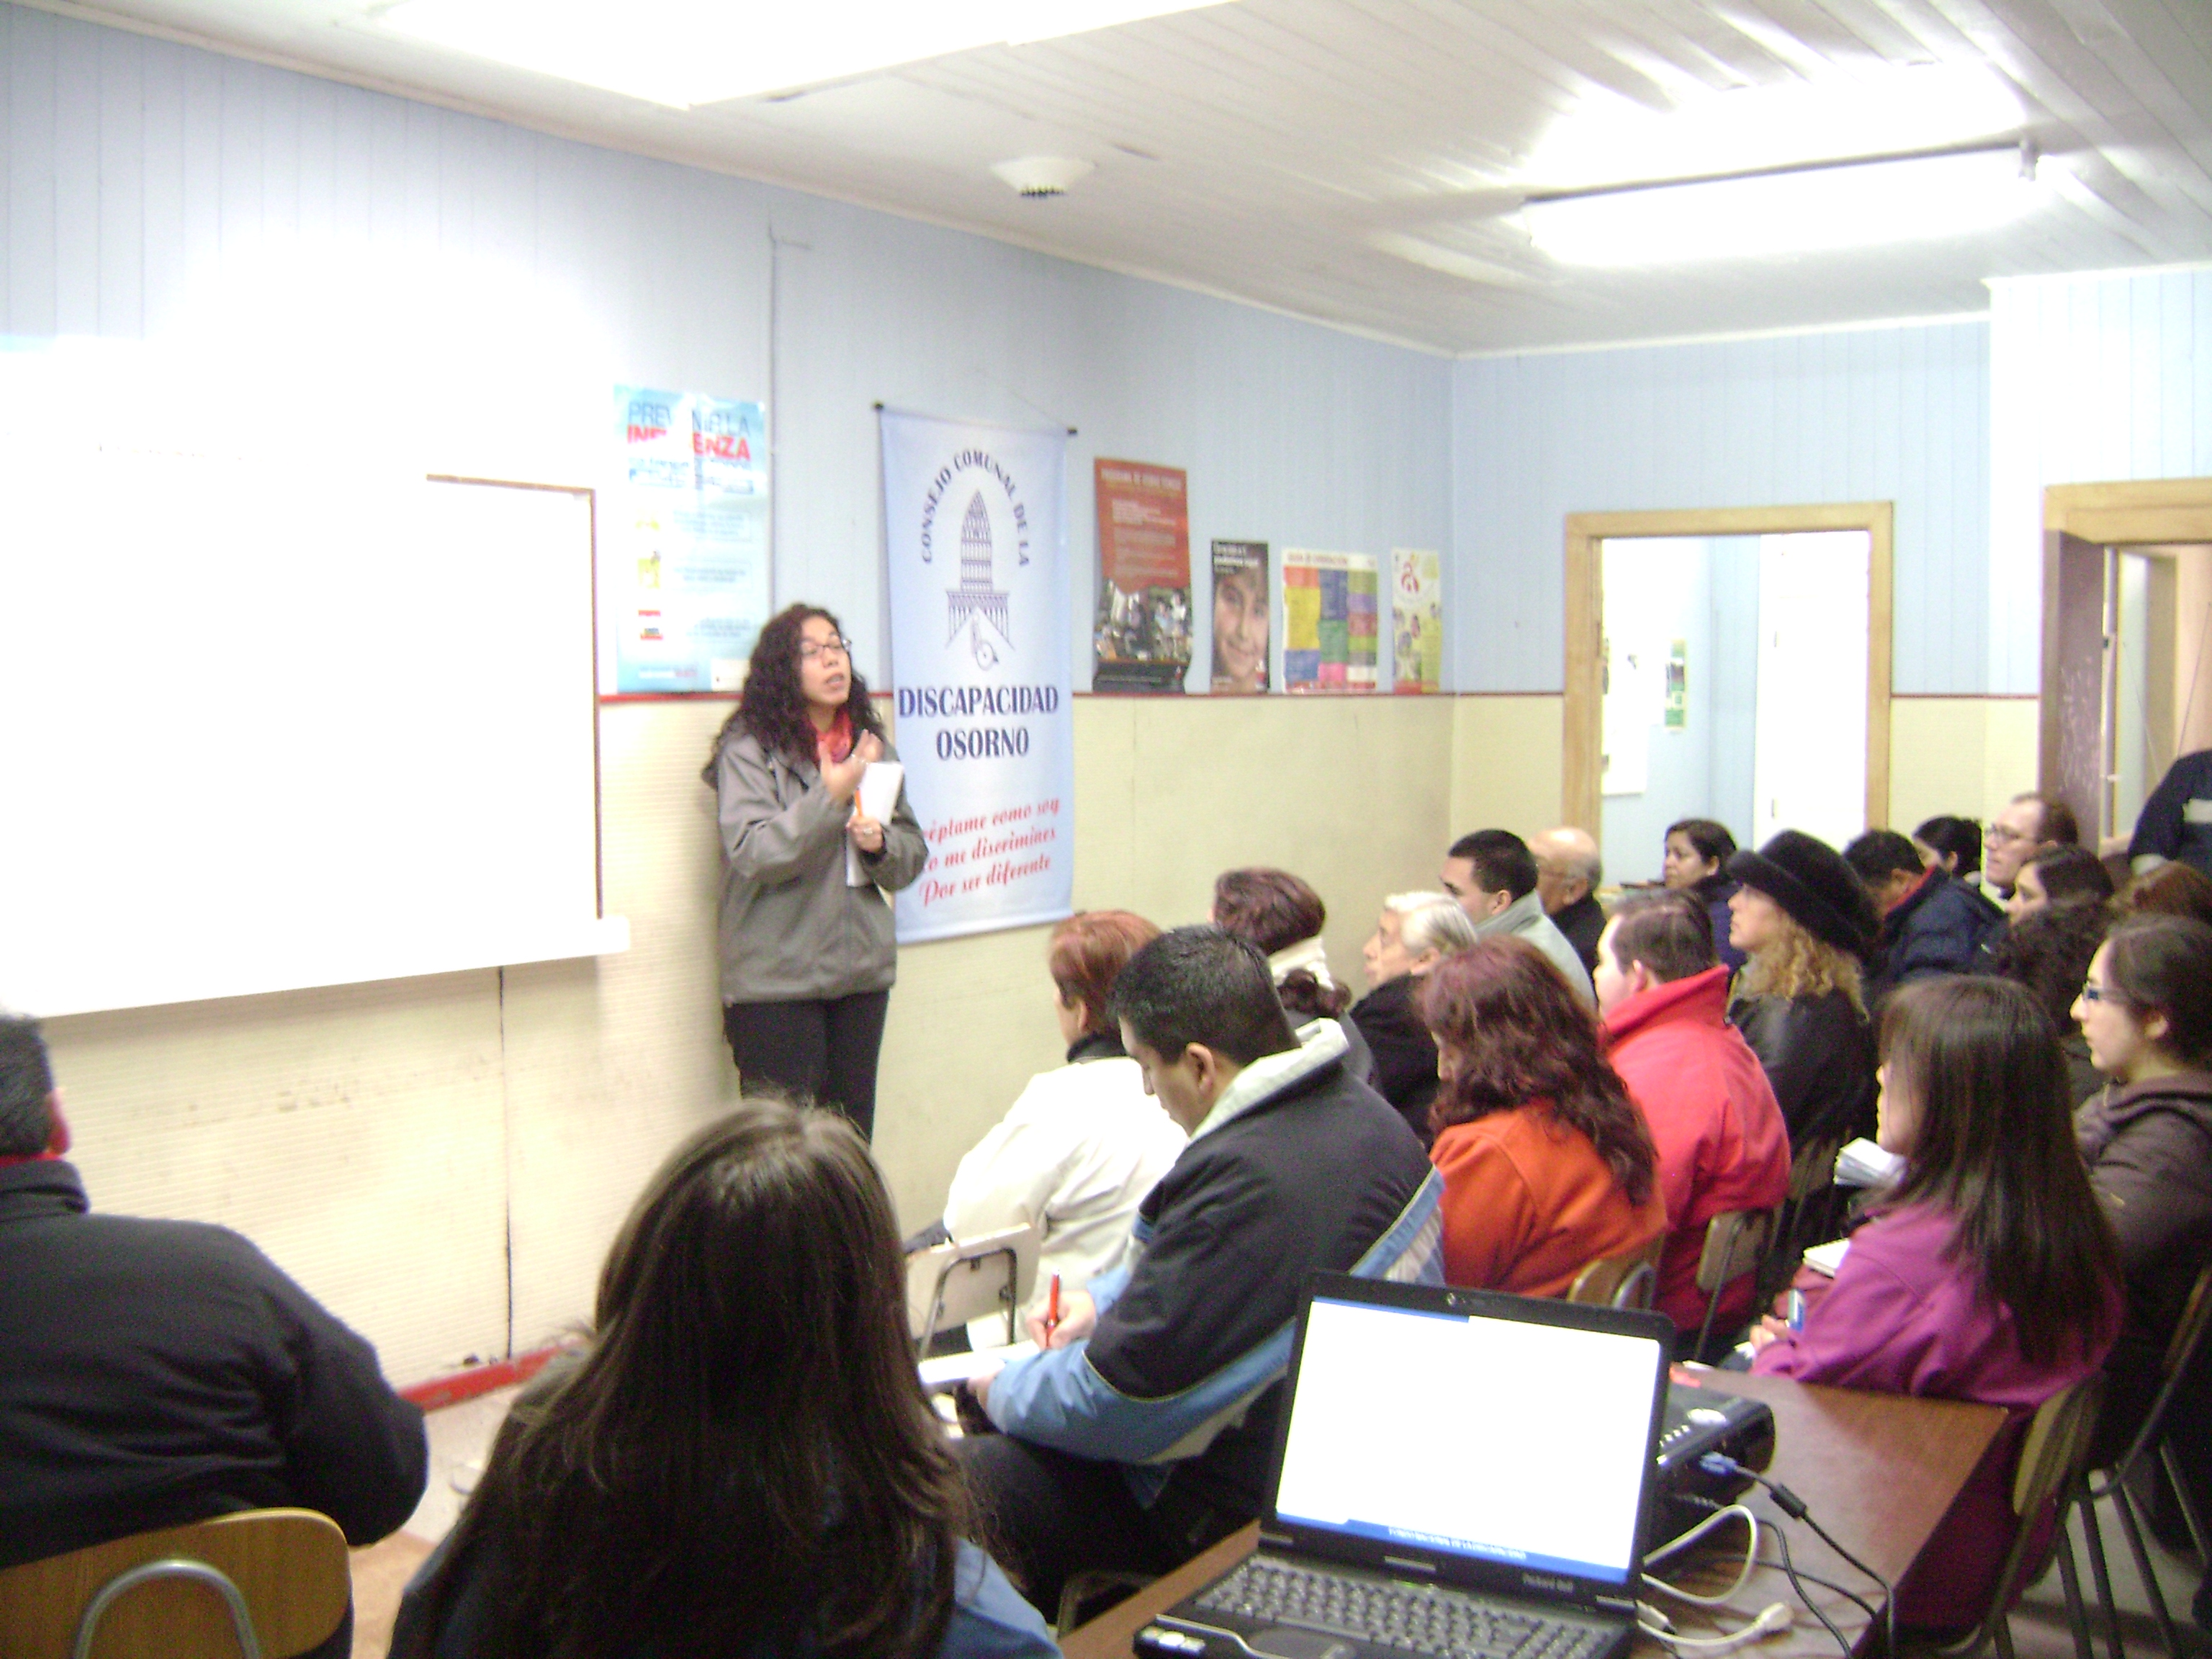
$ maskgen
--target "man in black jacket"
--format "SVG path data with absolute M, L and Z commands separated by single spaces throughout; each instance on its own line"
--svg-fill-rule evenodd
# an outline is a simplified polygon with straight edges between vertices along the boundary
M 959 1449 L 995 1547 L 1030 1599 L 1051 1618 L 1067 1577 L 1084 1569 L 1169 1570 L 1260 1513 L 1300 1290 L 1313 1269 L 1439 1283 L 1441 1182 L 1405 1121 L 1341 1063 L 1346 1042 L 1336 1021 L 1318 1021 L 1294 1035 L 1275 996 L 1266 958 L 1254 947 L 1210 927 L 1183 927 L 1154 939 L 1128 962 L 1113 988 L 1110 1008 L 1152 1094 L 1192 1137 L 1187 1150 L 1139 1205 L 1131 1262 L 1066 1298 L 1057 1329 L 1031 1328 L 1046 1350 L 972 1385 L 999 1434 L 968 1437 Z
M 134 1534 L 256 1507 L 299 1506 L 329 1515 L 356 1546 L 374 1541 L 406 1521 L 424 1489 L 428 1453 L 421 1413 L 385 1384 L 373 1348 L 330 1315 L 242 1237 L 211 1224 L 90 1214 L 79 1173 L 62 1158 L 70 1141 L 44 1042 L 33 1021 L 0 1015 L 0 1568 Z M 350 1620 L 324 1650 L 344 1653 Z
M 2003 912 L 1936 866 L 1924 866 L 1911 840 L 1894 830 L 1867 830 L 1844 848 L 1843 856 L 1863 883 L 1881 925 L 1876 942 L 1867 960 L 1863 993 L 1870 1009 L 1896 987 L 1921 977 L 1975 971 L 1981 953 L 2003 929 Z

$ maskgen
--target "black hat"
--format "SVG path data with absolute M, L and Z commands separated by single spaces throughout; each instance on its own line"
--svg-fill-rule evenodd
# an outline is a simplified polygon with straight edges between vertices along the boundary
M 1826 844 L 1801 831 L 1785 829 L 1756 852 L 1739 851 L 1729 860 L 1726 871 L 1732 878 L 1769 896 L 1796 922 L 1828 945 L 1862 957 L 1871 948 L 1879 929 L 1870 900 L 1859 878 L 1840 854 Z

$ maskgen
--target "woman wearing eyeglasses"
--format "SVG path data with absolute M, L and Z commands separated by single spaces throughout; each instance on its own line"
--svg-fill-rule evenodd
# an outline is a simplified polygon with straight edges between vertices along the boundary
M 2098 1449 L 2108 1458 L 2125 1449 L 2161 1384 L 2164 1356 L 2198 1274 L 2212 1257 L 2212 927 L 2193 918 L 2152 915 L 2121 924 L 2097 951 L 2074 1008 L 2095 1065 L 2111 1081 L 2075 1113 L 2075 1136 L 2119 1243 L 2126 1291 L 2126 1317 L 2107 1368 L 2107 1394 Z M 2167 1437 L 2202 1516 L 2212 1516 L 2212 1358 L 2201 1350 L 2167 1413 Z M 2199 1589 L 2197 1618 L 2212 1617 L 2212 1589 Z
M 739 1073 L 749 1085 L 764 1081 L 841 1110 L 866 1136 L 872 1133 L 878 1060 L 896 961 L 890 894 L 911 884 L 927 863 L 927 848 L 902 787 L 888 823 L 866 817 L 855 805 L 861 776 L 871 762 L 896 760 L 833 615 L 804 605 L 790 606 L 767 623 L 756 642 L 740 702 L 722 727 L 702 778 L 716 789 L 723 872 L 719 906 L 720 977 L 726 1035 Z

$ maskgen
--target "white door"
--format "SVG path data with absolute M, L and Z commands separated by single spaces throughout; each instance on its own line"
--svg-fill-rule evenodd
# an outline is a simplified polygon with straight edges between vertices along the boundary
M 1760 845 L 1784 827 L 1801 830 L 1838 848 L 1865 829 L 1870 538 L 1863 530 L 1765 536 L 1759 542 L 1759 630 L 1755 724 L 1752 845 Z

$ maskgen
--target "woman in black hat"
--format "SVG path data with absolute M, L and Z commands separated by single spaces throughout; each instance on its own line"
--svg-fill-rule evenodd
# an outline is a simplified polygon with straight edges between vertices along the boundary
M 1757 852 L 1738 852 L 1726 871 L 1740 885 L 1729 901 L 1731 943 L 1748 955 L 1729 1014 L 1761 1061 L 1784 1112 L 1794 1154 L 1820 1142 L 1839 1142 L 1873 1133 L 1875 1121 L 1875 1043 L 1862 1000 L 1859 957 L 1870 947 L 1877 929 L 1870 902 L 1855 872 L 1837 851 L 1802 831 L 1783 830 Z

